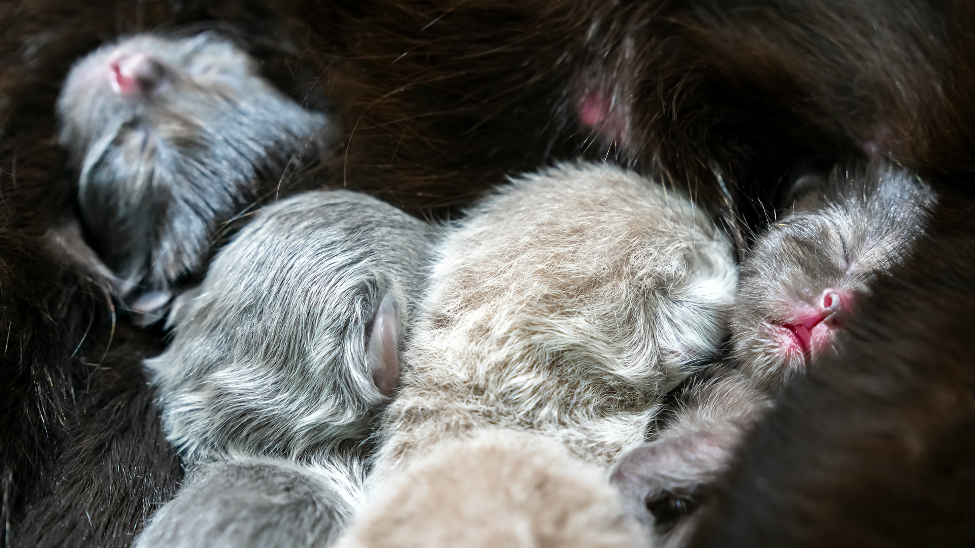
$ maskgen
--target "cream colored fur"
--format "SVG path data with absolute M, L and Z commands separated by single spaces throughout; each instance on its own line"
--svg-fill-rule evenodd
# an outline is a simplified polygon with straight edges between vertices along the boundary
M 406 370 L 399 393 L 385 414 L 375 480 L 380 484 L 418 449 L 425 449 L 442 439 L 484 427 L 502 427 L 541 434 L 561 442 L 576 456 L 598 466 L 609 467 L 622 451 L 642 442 L 662 395 L 712 357 L 726 332 L 727 311 L 733 300 L 737 273 L 729 244 L 710 218 L 685 195 L 629 172 L 606 165 L 563 165 L 513 181 L 475 207 L 464 220 L 446 230 L 405 356 Z
M 470 439 L 444 442 L 413 462 L 397 478 L 385 484 L 384 491 L 356 521 L 340 542 L 340 546 L 371 547 L 622 547 L 645 546 L 649 542 L 639 524 L 625 513 L 616 490 L 608 482 L 603 470 L 573 457 L 560 444 L 542 436 L 511 431 L 481 430 Z

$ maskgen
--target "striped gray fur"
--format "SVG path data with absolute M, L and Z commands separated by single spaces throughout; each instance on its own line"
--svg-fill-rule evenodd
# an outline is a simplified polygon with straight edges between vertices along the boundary
M 368 435 L 371 419 L 383 407 L 397 382 L 401 341 L 411 319 L 428 251 L 429 226 L 397 209 L 365 195 L 340 190 L 303 193 L 263 209 L 216 257 L 195 295 L 173 312 L 174 339 L 163 355 L 145 361 L 152 384 L 158 388 L 164 430 L 187 464 L 240 457 L 273 456 L 298 460 L 318 456 L 346 440 L 360 440 Z

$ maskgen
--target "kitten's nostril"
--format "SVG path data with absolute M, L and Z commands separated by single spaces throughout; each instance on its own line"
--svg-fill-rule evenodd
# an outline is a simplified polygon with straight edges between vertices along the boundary
M 110 63 L 110 82 L 115 92 L 127 96 L 138 96 L 147 95 L 157 88 L 164 78 L 164 72 L 163 65 L 155 59 L 145 54 L 139 53 L 123 55 Z
M 825 291 L 822 297 L 822 309 L 821 314 L 827 326 L 836 327 L 845 313 L 845 306 L 846 298 L 842 298 L 842 292 L 832 289 Z
M 842 300 L 838 292 L 826 291 L 823 297 L 823 308 L 829 312 L 834 312 L 840 310 L 842 307 Z

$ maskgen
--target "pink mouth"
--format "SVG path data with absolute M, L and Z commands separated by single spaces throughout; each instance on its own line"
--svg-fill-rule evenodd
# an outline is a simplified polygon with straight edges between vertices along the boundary
M 824 318 L 819 315 L 799 320 L 794 323 L 779 323 L 778 325 L 786 329 L 790 332 L 797 344 L 802 350 L 806 356 L 810 356 L 811 350 L 812 331 L 819 325 L 823 323 Z
M 850 292 L 846 290 L 827 289 L 822 295 L 815 307 L 805 304 L 800 306 L 791 322 L 777 321 L 770 323 L 783 330 L 779 332 L 790 334 L 790 342 L 784 342 L 785 352 L 792 348 L 800 348 L 806 358 L 810 358 L 812 353 L 829 344 L 833 338 L 834 331 L 839 325 L 841 317 L 851 300 Z

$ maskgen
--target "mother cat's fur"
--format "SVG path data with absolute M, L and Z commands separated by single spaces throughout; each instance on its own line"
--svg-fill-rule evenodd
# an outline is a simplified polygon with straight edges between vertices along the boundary
M 819 2 L 755 2 L 749 10 L 740 3 L 481 2 L 472 4 L 378 2 L 321 4 L 298 0 L 278 7 L 300 15 L 308 24 L 290 25 L 257 2 L 202 4 L 49 1 L 0 6 L 9 31 L 0 36 L 0 99 L 4 133 L 0 144 L 3 289 L 0 328 L 6 326 L 0 461 L 5 541 L 22 545 L 128 544 L 141 517 L 174 488 L 179 475 L 158 464 L 174 457 L 164 446 L 130 459 L 153 472 L 159 487 L 126 473 L 131 485 L 110 483 L 120 471 L 131 472 L 116 454 L 86 454 L 93 432 L 125 448 L 159 439 L 158 427 L 104 431 L 132 421 L 129 406 L 150 399 L 139 374 L 122 385 L 133 393 L 118 406 L 101 401 L 84 365 L 113 366 L 100 360 L 113 329 L 103 293 L 73 267 L 63 268 L 63 254 L 45 252 L 44 233 L 55 225 L 66 195 L 59 191 L 62 160 L 52 142 L 54 101 L 70 63 L 108 37 L 149 27 L 218 19 L 241 25 L 255 49 L 273 53 L 285 35 L 307 41 L 315 56 L 292 49 L 292 64 L 266 63 L 276 82 L 301 100 L 310 89 L 331 94 L 345 135 L 338 164 L 343 182 L 380 193 L 413 212 L 462 204 L 510 172 L 532 170 L 551 159 L 568 157 L 598 141 L 585 155 L 604 157 L 607 141 L 618 140 L 623 153 L 608 158 L 666 174 L 725 212 L 724 186 L 749 227 L 763 217 L 748 199 L 770 191 L 787 168 L 802 156 L 867 151 L 929 174 L 933 183 L 964 189 L 962 201 L 973 203 L 973 5 L 965 2 L 900 2 L 897 7 L 863 4 L 838 7 Z M 47 519 L 25 513 L 30 503 L 42 503 L 38 480 L 86 478 L 84 491 L 51 488 Z M 597 124 L 587 127 L 577 121 L 590 90 L 588 82 L 614 100 L 597 109 Z M 973 246 L 973 233 L 945 245 L 951 255 Z M 105 416 L 84 413 L 78 395 L 87 395 Z M 947 346 L 915 339 L 921 357 Z M 937 278 L 928 297 L 948 295 Z M 896 291 L 885 287 L 879 300 L 891 299 Z M 973 280 L 973 264 L 960 267 Z M 882 345 L 880 361 L 893 351 Z

